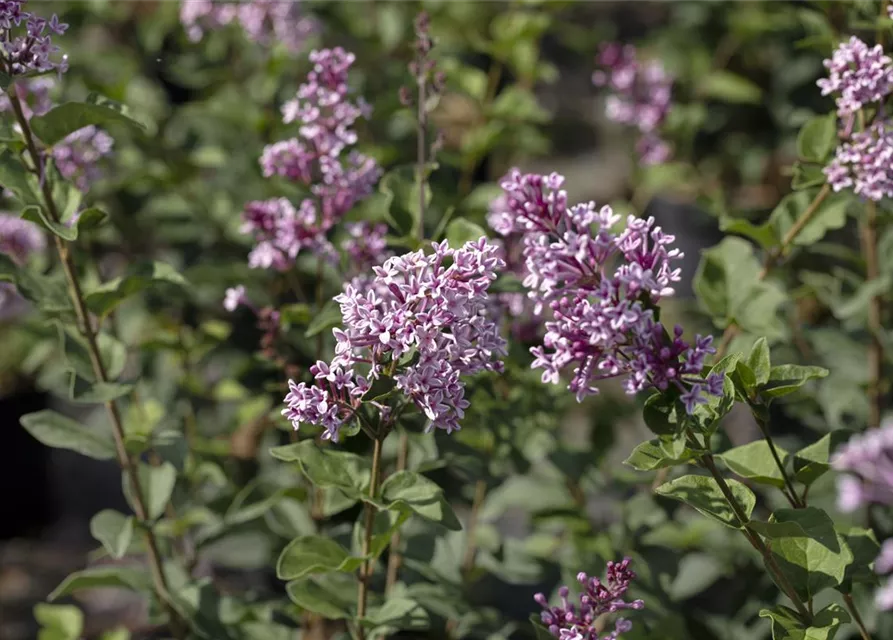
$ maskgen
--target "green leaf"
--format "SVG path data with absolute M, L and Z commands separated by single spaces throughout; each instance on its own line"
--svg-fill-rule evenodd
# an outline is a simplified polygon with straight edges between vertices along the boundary
M 352 497 L 363 497 L 371 477 L 371 470 L 368 461 L 362 457 L 352 453 L 318 446 L 311 440 L 306 440 L 299 443 L 277 447 L 270 450 L 271 456 L 285 462 L 297 462 L 302 472 L 315 486 L 323 488 L 328 487 L 337 488 Z
M 132 539 L 134 519 L 111 509 L 104 509 L 92 517 L 90 524 L 91 534 L 101 543 L 113 558 L 120 558 L 124 556 L 128 549 Z
M 32 117 L 30 121 L 32 130 L 37 137 L 46 144 L 51 146 L 62 140 L 72 133 L 90 125 L 95 125 L 101 128 L 113 128 L 117 125 L 121 125 L 137 133 L 144 133 L 144 126 L 127 115 L 123 106 L 96 94 L 91 94 L 85 103 L 70 102 L 64 103 L 39 116 Z
M 794 454 L 793 464 L 795 480 L 808 486 L 814 482 L 831 468 L 830 459 L 835 450 L 849 438 L 849 432 L 839 430 L 830 432 L 814 443 L 802 449 Z
M 815 614 L 810 622 L 803 621 L 797 612 L 781 604 L 772 609 L 762 609 L 759 616 L 771 619 L 773 640 L 833 640 L 841 625 L 850 621 L 850 617 L 844 609 L 837 603 L 833 603 Z
M 661 445 L 661 439 L 653 439 L 637 446 L 624 463 L 640 471 L 648 471 L 676 466 L 688 462 L 698 455 L 690 449 L 684 447 L 682 455 L 676 456 L 669 455 Z
M 853 560 L 853 555 L 843 538 L 835 531 L 833 521 L 824 511 L 813 506 L 800 509 L 779 509 L 774 513 L 773 522 L 797 524 L 802 531 L 788 531 L 789 535 L 779 535 L 769 538 L 768 545 L 781 569 L 786 575 L 794 588 L 803 599 L 810 599 L 823 590 L 840 585 L 843 580 L 846 568 Z
M 794 190 L 803 190 L 823 185 L 826 179 L 821 166 L 813 164 L 807 164 L 796 162 L 793 167 L 793 176 L 791 185 Z
M 855 293 L 845 301 L 838 303 L 833 306 L 833 310 L 835 317 L 842 320 L 846 320 L 855 317 L 860 313 L 865 314 L 871 302 L 874 298 L 883 296 L 889 292 L 893 283 L 893 279 L 888 275 L 883 275 L 876 278 L 861 283 Z
M 66 596 L 81 590 L 110 587 L 111 588 L 121 588 L 136 591 L 149 592 L 152 588 L 148 572 L 137 568 L 118 566 L 105 566 L 85 569 L 71 574 L 63 580 L 57 588 L 50 593 L 47 599 L 51 602 L 61 597 Z
M 85 300 L 89 309 L 100 315 L 106 315 L 126 298 L 141 292 L 152 286 L 163 284 L 172 284 L 185 289 L 189 288 L 189 284 L 177 270 L 170 265 L 159 262 L 143 262 L 131 266 L 126 275 L 102 284 L 86 294 Z
M 80 232 L 96 228 L 102 225 L 108 217 L 107 213 L 97 208 L 88 208 L 79 214 L 74 224 L 54 221 L 42 205 L 29 205 L 23 209 L 21 217 L 49 231 L 55 235 L 69 242 L 75 241 L 78 237 Z M 76 188 L 72 187 L 75 192 L 79 194 Z
M 388 220 L 398 232 L 405 236 L 417 237 L 419 229 L 422 224 L 421 215 L 422 197 L 416 169 L 412 164 L 395 168 L 387 173 L 381 180 L 379 184 L 379 190 L 386 195 L 387 201 L 386 211 Z M 424 201 L 426 207 L 430 204 L 432 196 L 430 185 L 425 181 Z
M 823 165 L 837 144 L 837 129 L 836 114 L 832 113 L 826 115 L 813 117 L 804 124 L 797 137 L 797 151 L 801 159 L 815 162 Z
M 741 528 L 745 523 L 741 523 L 726 500 L 717 482 L 712 478 L 706 476 L 692 475 L 687 475 L 659 486 L 655 492 L 660 495 L 683 502 L 694 508 L 703 514 L 727 526 L 734 528 Z M 733 496 L 741 506 L 745 515 L 749 518 L 757 501 L 753 492 L 740 482 L 728 478 L 726 482 Z
M 674 434 L 677 430 L 675 411 L 675 406 L 672 400 L 665 394 L 655 393 L 647 398 L 643 408 L 643 419 L 650 430 L 657 435 L 661 436 Z
M 36 640 L 80 640 L 83 629 L 84 617 L 80 609 L 73 605 L 52 605 L 39 602 L 34 608 L 34 617 L 41 627 Z
M 746 363 L 755 376 L 755 385 L 762 385 L 769 381 L 771 368 L 769 347 L 765 337 L 761 337 L 754 344 L 746 360 Z
M 462 218 L 454 220 L 447 226 L 446 237 L 451 248 L 460 248 L 467 242 L 477 241 L 482 237 L 487 237 L 487 232 L 478 225 Z
M 72 371 L 69 375 L 69 398 L 74 402 L 84 404 L 101 404 L 128 395 L 133 389 L 133 384 L 127 384 L 107 382 L 103 383 L 94 383 L 81 378 L 77 373 Z
M 0 185 L 12 192 L 17 199 L 25 205 L 41 205 L 43 201 L 38 180 L 25 169 L 20 158 L 9 149 L 3 148 L 0 152 Z
M 738 234 L 754 241 L 764 249 L 769 249 L 777 246 L 778 242 L 775 231 L 771 224 L 767 222 L 758 226 L 748 220 L 740 218 L 734 218 L 724 215 L 720 219 L 720 230 L 726 233 Z
M 170 462 L 165 462 L 158 466 L 139 463 L 138 468 L 140 487 L 142 491 L 143 500 L 148 512 L 146 517 L 153 522 L 163 514 L 175 487 L 177 474 L 176 468 Z M 124 492 L 130 504 L 134 508 L 134 493 L 128 475 L 124 475 L 123 479 Z
M 529 620 L 534 629 L 536 640 L 554 640 L 554 636 L 542 625 L 541 615 L 537 614 L 530 614 Z
M 43 275 L 26 267 L 19 267 L 7 256 L 0 252 L 0 281 L 12 282 L 23 296 L 36 305 L 45 314 L 49 316 L 62 316 L 74 320 L 74 311 L 63 279 Z
M 758 483 L 775 486 L 780 488 L 784 486 L 784 480 L 775 462 L 768 444 L 765 440 L 759 440 L 748 444 L 734 448 L 718 456 L 730 470 L 740 476 Z M 784 465 L 788 456 L 787 452 L 777 446 L 775 448 Z
M 304 335 L 308 338 L 316 335 L 328 329 L 338 326 L 342 321 L 340 305 L 333 300 L 329 300 L 323 307 L 318 314 L 315 315 L 309 325 Z
M 385 480 L 381 487 L 381 498 L 387 505 L 387 509 L 407 509 L 427 519 L 440 524 L 451 531 L 461 530 L 461 525 L 449 504 L 444 498 L 442 489 L 434 482 L 418 473 L 403 470 L 394 473 Z
M 89 347 L 83 338 L 68 331 L 62 323 L 58 322 L 57 327 L 63 352 L 66 360 L 75 373 L 85 380 L 91 382 L 95 381 L 95 375 Z M 100 333 L 95 336 L 100 357 L 105 367 L 107 378 L 114 381 L 121 373 L 126 363 L 127 351 L 124 344 L 107 333 Z
M 844 579 L 839 589 L 844 593 L 851 593 L 854 582 L 872 585 L 878 585 L 878 574 L 872 569 L 872 565 L 875 561 L 880 551 L 880 545 L 875 534 L 872 530 L 858 527 L 847 527 L 835 526 L 837 531 L 843 538 L 853 554 L 853 562 L 847 566 Z
M 333 571 L 342 572 L 354 572 L 365 560 L 361 557 L 351 556 L 345 548 L 332 539 L 319 536 L 301 536 L 291 541 L 283 550 L 279 557 L 276 567 L 277 577 L 283 580 L 294 580 L 303 578 L 316 573 L 325 573 Z
M 381 375 L 378 379 L 374 380 L 370 388 L 362 398 L 363 402 L 378 401 L 382 400 L 392 393 L 395 389 L 397 384 L 395 379 L 389 376 Z
M 762 91 L 759 86 L 747 79 L 726 70 L 715 70 L 707 75 L 702 81 L 699 88 L 702 96 L 716 98 L 725 102 L 734 103 L 759 104 L 762 98 Z
M 829 374 L 828 370 L 821 367 L 813 366 L 789 365 L 779 365 L 771 368 L 768 381 L 760 391 L 761 397 L 773 399 L 793 393 L 810 380 L 824 378 Z
M 794 246 L 808 246 L 814 244 L 823 238 L 828 231 L 842 228 L 846 222 L 846 213 L 851 201 L 850 195 L 844 194 L 836 194 L 826 198 L 807 222 L 798 232 L 791 242 Z M 785 237 L 803 215 L 816 196 L 815 190 L 804 190 L 786 195 L 773 211 L 769 219 L 774 228 L 780 242 Z
M 335 574 L 322 577 L 317 576 L 309 579 L 294 580 L 286 584 L 286 590 L 289 598 L 304 610 L 317 614 L 329 620 L 338 620 L 352 617 L 352 611 L 356 588 L 354 584 L 350 584 L 346 590 L 344 584 L 332 584 L 331 579 Z
M 429 624 L 429 616 L 426 610 L 416 601 L 405 597 L 391 597 L 381 606 L 371 611 L 368 616 L 360 620 L 361 624 L 373 630 L 367 635 L 371 638 L 387 637 L 403 630 L 418 630 L 427 628 Z
M 25 415 L 21 417 L 21 424 L 33 437 L 45 445 L 50 447 L 67 449 L 98 460 L 107 460 L 115 457 L 115 448 L 111 439 L 104 438 L 93 431 L 85 428 L 73 420 L 50 410 L 43 410 L 38 412 Z

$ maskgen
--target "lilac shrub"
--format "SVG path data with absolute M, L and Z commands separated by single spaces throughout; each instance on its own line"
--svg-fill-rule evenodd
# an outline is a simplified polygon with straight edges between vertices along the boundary
M 502 183 L 506 198 L 504 213 L 491 223 L 501 233 L 522 233 L 527 273 L 524 283 L 538 313 L 548 307 L 552 319 L 546 320 L 543 344 L 532 348 L 534 367 L 543 369 L 542 381 L 558 384 L 561 371 L 571 367 L 573 376 L 568 387 L 581 401 L 585 396 L 598 393 L 598 381 L 610 378 L 625 378 L 626 392 L 633 394 L 651 386 L 663 392 L 673 387 L 691 414 L 696 405 L 706 402 L 706 395 L 720 395 L 724 379 L 719 375 L 701 376 L 706 356 L 713 352 L 712 337 L 697 336 L 691 345 L 682 339 L 682 327 L 676 327 L 671 338 L 653 313 L 660 298 L 674 294 L 673 283 L 680 280 L 680 271 L 671 264 L 682 256 L 678 249 L 669 248 L 675 238 L 654 224 L 654 219 L 627 218 L 627 228 L 618 233 L 612 230 L 621 219 L 607 206 L 597 210 L 593 202 L 568 206 L 562 176 L 522 174 L 516 169 Z
M 180 11 L 180 19 L 190 40 L 197 42 L 203 38 L 206 31 L 219 29 L 230 24 L 238 24 L 250 40 L 265 46 L 281 44 L 289 51 L 295 53 L 302 50 L 309 36 L 316 31 L 317 25 L 313 19 L 303 13 L 300 0 L 257 0 L 243 1 L 221 0 L 181 0 Z

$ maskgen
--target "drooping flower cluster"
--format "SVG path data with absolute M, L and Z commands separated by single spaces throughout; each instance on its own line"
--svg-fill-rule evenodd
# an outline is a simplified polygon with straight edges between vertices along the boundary
M 536 358 L 532 366 L 543 369 L 543 382 L 558 383 L 561 370 L 571 368 L 574 374 L 568 388 L 580 399 L 598 392 L 597 383 L 606 378 L 624 377 L 627 392 L 632 394 L 652 386 L 662 391 L 675 386 L 689 412 L 706 400 L 705 394 L 718 395 L 722 392 L 723 377 L 715 374 L 703 379 L 701 372 L 706 356 L 714 352 L 711 337 L 696 337 L 692 345 L 683 340 L 680 326 L 670 336 L 652 311 L 661 298 L 675 293 L 672 284 L 680 280 L 680 270 L 670 265 L 683 254 L 670 247 L 675 237 L 663 233 L 652 218 L 639 219 L 629 215 L 626 228 L 617 234 L 612 229 L 621 219 L 607 206 L 597 210 L 593 202 L 568 206 L 562 176 L 524 174 L 514 169 L 501 183 L 506 197 L 504 214 L 490 222 L 501 233 L 522 233 L 527 273 L 524 282 L 539 314 L 547 304 L 553 317 L 545 323 L 544 343 L 530 349 Z
M 847 123 L 847 132 L 851 128 L 853 115 L 863 107 L 876 103 L 881 103 L 893 91 L 893 60 L 885 54 L 880 44 L 871 47 L 853 35 L 847 42 L 842 42 L 833 53 L 831 58 L 824 61 L 824 66 L 829 70 L 829 77 L 816 81 L 823 95 L 835 94 L 838 114 Z
M 645 603 L 641 600 L 627 601 L 623 598 L 636 575 L 629 567 L 631 560 L 626 558 L 619 562 L 607 562 L 606 576 L 603 581 L 596 577 L 589 577 L 586 573 L 580 572 L 577 577 L 583 589 L 578 606 L 568 600 L 570 589 L 564 585 L 558 590 L 562 601 L 561 606 L 550 606 L 542 592 L 535 595 L 535 601 L 543 607 L 542 620 L 552 635 L 561 640 L 614 640 L 632 628 L 631 622 L 623 618 L 616 619 L 613 630 L 603 635 L 596 626 L 596 621 L 601 616 L 626 609 L 643 609 Z
M 22 265 L 32 253 L 42 250 L 46 244 L 46 240 L 43 234 L 37 226 L 16 216 L 0 212 L 0 254 L 7 255 L 15 264 Z M 0 319 L 6 319 L 20 315 L 27 307 L 25 300 L 21 297 L 12 283 L 6 282 L 0 282 Z
M 52 43 L 52 34 L 61 35 L 67 30 L 68 25 L 60 22 L 56 14 L 47 20 L 23 9 L 26 0 L 0 0 L 0 53 L 2 53 L 2 71 L 10 76 L 19 76 L 56 70 L 61 73 L 68 69 L 67 56 L 55 57 L 60 49 Z
M 837 148 L 833 160 L 823 169 L 829 184 L 836 192 L 849 188 L 864 198 L 878 202 L 885 197 L 893 197 L 893 129 L 888 122 L 878 121 L 863 131 L 854 133 L 849 141 L 841 143 Z
M 252 202 L 247 205 L 244 216 L 243 232 L 253 234 L 257 243 L 249 258 L 250 266 L 283 270 L 289 268 L 300 251 L 308 249 L 327 259 L 334 259 L 336 254 L 325 234 L 360 200 L 370 194 L 381 174 L 377 162 L 356 151 L 344 154 L 346 148 L 356 143 L 357 135 L 353 127 L 358 118 L 370 115 L 368 105 L 361 101 L 350 102 L 346 76 L 356 57 L 340 48 L 311 51 L 310 61 L 315 65 L 295 97 L 283 106 L 284 123 L 300 122 L 299 136 L 266 147 L 260 161 L 265 177 L 279 176 L 309 187 L 312 197 L 304 199 L 297 208 L 283 198 Z
M 344 328 L 332 330 L 336 339 L 335 358 L 329 363 L 319 361 L 310 369 L 316 380 L 315 385 L 290 381 L 283 412 L 297 430 L 302 422 L 325 427 L 324 438 L 338 441 L 340 427 L 350 418 L 373 382 L 386 375 L 393 378 L 397 390 L 428 417 L 431 429 L 458 430 L 467 405 L 462 377 L 483 371 L 502 369 L 498 357 L 505 354 L 505 342 L 499 335 L 497 326 L 487 314 L 488 288 L 503 265 L 496 247 L 483 238 L 452 250 L 446 242 L 433 244 L 432 254 L 417 251 L 388 259 L 383 265 L 374 268 L 374 281 L 365 292 L 348 285 L 335 299 L 340 305 Z M 390 406 L 373 403 L 387 420 Z
M 103 175 L 101 160 L 113 153 L 114 139 L 104 131 L 93 125 L 89 125 L 73 132 L 57 143 L 50 149 L 50 153 L 60 174 L 66 179 L 72 181 L 82 193 L 88 191 L 91 185 Z M 50 95 L 54 82 L 53 78 L 40 77 L 19 80 L 13 86 L 26 118 L 42 115 L 49 111 L 53 105 Z M 0 91 L 0 113 L 12 112 L 12 106 L 8 95 Z
M 194 41 L 200 41 L 207 30 L 213 30 L 238 22 L 250 40 L 269 46 L 275 43 L 282 43 L 290 52 L 297 52 L 302 49 L 307 39 L 316 29 L 316 22 L 302 13 L 299 0 L 226 0 L 181 0 L 180 19 L 190 39 Z
M 644 62 L 639 60 L 634 46 L 610 43 L 603 46 L 596 62 L 603 68 L 593 72 L 592 81 L 596 86 L 608 88 L 611 92 L 606 101 L 606 114 L 609 120 L 637 128 L 641 134 L 636 147 L 641 161 L 646 164 L 658 164 L 667 160 L 671 152 L 670 146 L 660 137 L 658 130 L 665 120 L 670 108 L 673 81 L 659 61 L 651 60 Z
M 887 419 L 881 427 L 853 437 L 831 458 L 832 468 L 841 473 L 837 476 L 838 506 L 843 512 L 851 512 L 861 507 L 872 504 L 893 505 L 893 421 Z M 893 574 L 893 540 L 886 540 L 875 563 L 875 571 L 880 575 Z M 885 610 L 893 609 L 893 576 L 876 592 L 876 603 L 879 608 Z

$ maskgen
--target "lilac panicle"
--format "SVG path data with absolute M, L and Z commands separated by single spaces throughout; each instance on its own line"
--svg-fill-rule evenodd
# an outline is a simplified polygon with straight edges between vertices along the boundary
M 498 357 L 505 354 L 505 342 L 499 335 L 497 325 L 487 316 L 488 287 L 503 264 L 496 247 L 482 238 L 454 250 L 445 242 L 433 244 L 429 255 L 422 250 L 390 258 L 373 269 L 374 277 L 366 290 L 359 290 L 349 284 L 335 300 L 341 307 L 343 327 L 332 330 L 336 340 L 335 357 L 328 363 L 319 360 L 311 369 L 316 384 L 290 382 L 283 412 L 297 430 L 302 422 L 324 427 L 323 438 L 338 441 L 340 427 L 352 417 L 363 396 L 383 374 L 393 375 L 397 390 L 427 416 L 431 427 L 451 432 L 458 429 L 468 403 L 464 396 L 463 376 L 502 368 Z M 386 405 L 373 403 L 386 420 L 391 409 Z
M 635 46 L 610 43 L 603 46 L 596 62 L 602 67 L 593 73 L 592 80 L 596 86 L 604 87 L 611 91 L 606 101 L 606 114 L 609 120 L 637 128 L 641 135 L 635 148 L 643 164 L 659 164 L 669 159 L 671 152 L 669 145 L 659 136 L 658 130 L 665 120 L 670 109 L 673 81 L 660 62 L 653 60 L 642 62 L 638 58 Z
M 9 257 L 15 264 L 20 265 L 24 264 L 32 254 L 43 249 L 46 245 L 46 238 L 37 226 L 12 214 L 0 213 L 0 253 Z M 27 308 L 27 304 L 17 291 L 14 284 L 7 282 L 0 282 L 0 321 L 20 316 Z
M 278 176 L 308 187 L 312 196 L 304 199 L 297 208 L 284 198 L 247 203 L 243 218 L 243 232 L 253 234 L 257 244 L 248 260 L 252 267 L 288 270 L 301 250 L 309 250 L 328 260 L 336 261 L 337 255 L 326 234 L 357 202 L 371 193 L 382 172 L 373 159 L 348 148 L 357 142 L 357 135 L 353 127 L 358 119 L 370 115 L 369 107 L 361 100 L 351 102 L 347 83 L 348 72 L 355 59 L 354 55 L 340 48 L 311 51 L 309 58 L 314 66 L 292 100 L 283 106 L 284 123 L 300 123 L 297 137 L 275 143 L 264 148 L 260 163 L 265 177 Z
M 64 72 L 68 68 L 67 56 L 56 57 L 60 49 L 52 43 L 52 34 L 61 35 L 67 30 L 68 25 L 60 22 L 58 16 L 54 14 L 49 20 L 24 10 L 25 0 L 0 0 L 0 54 L 2 54 L 2 71 L 12 77 L 53 71 Z
M 888 419 L 878 428 L 854 436 L 834 454 L 831 460 L 832 467 L 841 474 L 837 476 L 838 506 L 842 512 L 850 512 L 871 504 L 893 506 L 893 420 Z M 875 561 L 875 572 L 882 576 L 888 576 L 885 583 L 875 594 L 876 605 L 882 610 L 893 610 L 893 556 L 893 540 L 889 539 L 883 543 L 880 553 Z
M 834 158 L 824 170 L 828 182 L 835 192 L 845 189 L 851 189 L 858 195 L 876 202 L 886 197 L 893 198 L 893 129 L 890 122 L 877 121 L 864 131 L 854 133 L 848 141 L 842 143 L 837 147 Z
M 876 103 L 881 103 L 893 89 L 893 60 L 885 54 L 881 45 L 870 47 L 856 36 L 852 36 L 848 41 L 840 43 L 833 53 L 831 58 L 824 61 L 824 65 L 828 70 L 829 76 L 816 81 L 823 95 L 835 94 L 838 116 L 847 123 L 847 132 L 851 130 L 853 115 L 864 107 Z
M 522 233 L 527 274 L 523 282 L 538 314 L 547 306 L 552 317 L 545 322 L 546 333 L 542 344 L 532 348 L 534 368 L 543 368 L 543 382 L 559 383 L 560 372 L 568 367 L 574 373 L 568 388 L 580 399 L 598 392 L 597 382 L 609 378 L 626 378 L 626 391 L 632 395 L 650 386 L 663 391 L 675 386 L 690 413 L 710 395 L 722 394 L 722 377 L 714 374 L 704 379 L 700 374 L 707 355 L 713 353 L 712 337 L 697 336 L 691 345 L 682 339 L 682 329 L 677 326 L 670 335 L 654 317 L 653 310 L 662 297 L 674 294 L 673 284 L 680 280 L 680 270 L 671 264 L 683 256 L 679 250 L 670 248 L 675 239 L 656 226 L 653 218 L 641 219 L 629 215 L 625 229 L 618 233 L 612 229 L 621 219 L 607 206 L 597 210 L 593 202 L 568 206 L 562 175 L 528 175 L 514 169 L 501 183 L 506 198 L 504 214 L 491 218 L 491 223 L 500 233 Z
M 851 512 L 863 506 L 874 503 L 893 506 L 893 421 L 888 420 L 881 427 L 853 437 L 832 457 L 832 467 L 842 474 L 838 476 L 838 506 L 842 511 Z
M 608 562 L 604 581 L 581 572 L 576 576 L 584 590 L 579 599 L 579 604 L 572 604 L 569 600 L 570 589 L 564 585 L 558 590 L 562 602 L 560 606 L 550 606 L 544 595 L 538 592 L 533 599 L 544 608 L 541 617 L 543 622 L 553 636 L 562 640 L 614 640 L 622 634 L 631 630 L 632 624 L 624 618 L 617 619 L 612 631 L 602 634 L 596 627 L 596 622 L 601 616 L 627 609 L 639 610 L 645 607 L 642 600 L 627 601 L 623 598 L 636 575 L 629 567 L 631 560 L 626 558 L 619 562 Z
M 181 0 L 180 19 L 190 39 L 194 41 L 200 41 L 207 30 L 213 30 L 237 22 L 250 40 L 266 46 L 281 42 L 289 52 L 297 52 L 304 48 L 307 38 L 318 28 L 314 20 L 302 14 L 299 0 L 251 0 L 247 1 L 193 0 Z

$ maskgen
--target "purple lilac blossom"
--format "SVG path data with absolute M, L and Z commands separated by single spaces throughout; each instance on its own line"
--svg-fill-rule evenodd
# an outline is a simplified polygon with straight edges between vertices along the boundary
M 238 307 L 243 305 L 250 306 L 246 296 L 245 287 L 239 284 L 238 286 L 226 289 L 223 305 L 226 310 L 233 313 Z
M 893 197 L 893 130 L 889 122 L 877 121 L 864 131 L 854 133 L 849 140 L 840 144 L 835 151 L 835 156 L 824 170 L 828 182 L 835 192 L 851 188 L 856 194 L 873 201 L 879 201 L 885 197 Z
M 848 41 L 841 43 L 833 53 L 831 58 L 824 61 L 824 66 L 829 70 L 829 76 L 816 81 L 823 95 L 835 94 L 838 115 L 846 124 L 846 133 L 851 130 L 854 114 L 864 107 L 874 103 L 881 103 L 893 91 L 893 60 L 885 54 L 881 45 L 871 47 L 853 35 Z
M 104 131 L 91 124 L 74 132 L 52 147 L 52 154 L 57 168 L 64 178 L 73 182 L 81 192 L 86 192 L 94 182 L 102 176 L 103 172 L 99 165 L 101 159 L 112 154 L 114 140 Z
M 598 210 L 592 201 L 568 207 L 563 176 L 526 174 L 514 169 L 501 184 L 506 196 L 506 213 L 490 221 L 499 233 L 522 233 L 527 274 L 523 282 L 538 314 L 548 305 L 552 318 L 546 321 L 544 343 L 530 349 L 535 357 L 532 367 L 543 369 L 542 381 L 558 384 L 561 371 L 570 367 L 574 374 L 568 387 L 579 399 L 598 392 L 597 381 L 624 376 L 627 393 L 634 394 L 650 386 L 662 391 L 676 387 L 689 414 L 710 395 L 721 395 L 723 379 L 719 374 L 703 378 L 701 372 L 706 356 L 716 351 L 711 347 L 712 337 L 696 336 L 693 345 L 682 340 L 683 328 L 676 326 L 671 336 L 654 317 L 653 309 L 662 297 L 674 294 L 673 283 L 680 281 L 680 270 L 670 264 L 683 256 L 679 250 L 669 248 L 676 238 L 663 232 L 653 218 L 641 219 L 629 215 L 626 228 L 618 234 L 611 229 L 621 220 L 607 205 Z
M 63 55 L 57 60 L 53 58 L 61 50 L 52 43 L 52 34 L 61 35 L 67 30 L 68 25 L 60 22 L 55 14 L 48 20 L 23 10 L 26 0 L 0 0 L 0 52 L 3 62 L 3 72 L 13 77 L 36 73 L 44 73 L 55 70 L 62 74 L 68 67 L 67 56 Z
M 881 427 L 852 437 L 832 458 L 831 462 L 834 469 L 842 473 L 838 477 L 838 506 L 842 511 L 850 512 L 868 504 L 876 503 L 893 506 L 893 421 L 887 420 Z
M 11 214 L 0 213 L 0 253 L 8 256 L 12 261 L 18 265 L 24 264 L 32 253 L 42 250 L 46 245 L 46 238 L 36 225 Z M 28 306 L 25 300 L 20 295 L 13 284 L 8 282 L 0 282 L 0 320 L 6 320 L 19 316 L 27 310 Z
M 181 0 L 180 19 L 191 41 L 198 41 L 202 39 L 206 30 L 215 30 L 235 22 L 241 26 L 249 39 L 265 46 L 281 43 L 292 53 L 302 50 L 307 39 L 316 29 L 316 24 L 313 19 L 302 14 L 299 0 L 247 0 L 236 1 L 198 0 Z
M 534 312 L 534 304 L 529 297 L 522 292 L 509 292 L 499 292 L 492 297 L 494 318 L 509 319 L 510 333 L 516 341 L 529 343 L 541 338 L 541 322 Z M 506 264 L 504 273 L 513 275 L 522 280 L 528 275 L 523 249 L 523 234 L 518 232 L 500 232 L 511 228 L 510 219 L 511 213 L 507 207 L 505 194 L 501 194 L 490 203 L 487 219 L 489 227 L 503 236 L 500 243 L 502 250 L 502 257 Z M 509 221 L 504 220 L 509 215 Z
M 636 575 L 629 567 L 631 560 L 625 557 L 621 562 L 608 562 L 604 581 L 581 572 L 576 576 L 584 590 L 580 597 L 579 605 L 572 604 L 568 598 L 570 591 L 567 586 L 563 586 L 558 590 L 562 602 L 561 606 L 550 606 L 543 593 L 537 593 L 534 598 L 543 608 L 541 615 L 542 620 L 552 635 L 561 640 L 614 640 L 622 634 L 631 630 L 632 624 L 624 618 L 617 619 L 613 630 L 601 636 L 595 622 L 602 616 L 626 609 L 638 610 L 644 608 L 643 600 L 627 601 L 623 598 Z
M 359 292 L 365 293 L 377 288 L 378 295 L 387 295 L 385 288 L 375 277 L 373 271 L 374 267 L 382 264 L 394 254 L 387 247 L 387 225 L 380 223 L 364 222 L 346 224 L 345 228 L 348 234 L 341 244 L 341 249 L 347 259 L 345 288 L 349 285 Z
M 44 77 L 33 78 L 21 79 L 12 85 L 19 100 L 26 118 L 30 120 L 33 115 L 43 115 L 53 106 L 50 97 L 50 91 L 55 83 L 54 78 Z M 0 113 L 12 112 L 12 106 L 8 96 L 0 90 Z M 19 125 L 15 125 L 17 131 Z
M 347 82 L 348 72 L 355 59 L 354 55 L 338 48 L 310 52 L 310 60 L 314 65 L 305 83 L 300 86 L 294 99 L 283 105 L 284 123 L 300 122 L 299 136 L 265 147 L 260 162 L 265 177 L 279 176 L 309 187 L 312 196 L 303 200 L 297 209 L 284 198 L 247 203 L 242 231 L 253 234 L 257 244 L 248 260 L 252 267 L 287 270 L 301 250 L 309 250 L 328 260 L 337 260 L 337 254 L 325 235 L 357 202 L 371 193 L 382 172 L 374 160 L 354 150 L 346 149 L 357 142 L 357 135 L 353 127 L 358 118 L 369 116 L 369 107 L 361 100 L 350 102 Z
M 612 92 L 606 100 L 606 114 L 609 120 L 637 128 L 641 134 L 636 149 L 641 161 L 645 164 L 658 164 L 667 160 L 671 154 L 670 146 L 658 135 L 658 130 L 665 120 L 670 108 L 673 81 L 660 62 L 653 60 L 643 62 L 638 59 L 635 46 L 610 43 L 603 46 L 596 62 L 603 68 L 593 72 L 592 81 L 597 87 L 605 87 Z
M 874 563 L 874 569 L 877 574 L 881 576 L 886 576 L 885 583 L 875 592 L 875 602 L 878 609 L 885 611 L 893 610 L 893 576 L 889 575 L 893 572 L 893 539 L 889 539 L 884 542 L 878 555 Z
M 335 356 L 330 363 L 319 361 L 310 369 L 317 384 L 290 381 L 283 412 L 297 430 L 302 422 L 324 427 L 324 438 L 337 442 L 341 426 L 352 417 L 364 394 L 386 371 L 395 381 L 397 390 L 427 416 L 430 428 L 456 431 L 469 403 L 465 398 L 462 377 L 486 370 L 501 370 L 502 364 L 497 358 L 506 354 L 506 344 L 487 313 L 489 285 L 504 264 L 498 256 L 499 249 L 484 238 L 453 250 L 446 241 L 432 244 L 433 252 L 417 251 L 388 259 L 384 264 L 373 268 L 374 282 L 365 292 L 348 285 L 335 300 L 341 307 L 344 328 L 332 330 L 336 340 Z M 372 402 L 386 420 L 391 407 Z

